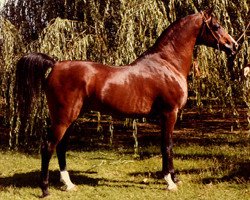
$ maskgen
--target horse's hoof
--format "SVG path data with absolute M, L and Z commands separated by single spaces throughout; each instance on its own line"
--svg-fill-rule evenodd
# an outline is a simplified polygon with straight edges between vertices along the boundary
M 65 185 L 61 187 L 61 190 L 66 191 L 76 191 L 77 190 L 77 186 L 73 184 L 74 185 L 72 185 L 69 186 Z
M 169 187 L 171 186 L 169 186 L 167 187 L 167 191 L 177 191 L 178 189 L 176 185 L 174 186 Z
M 67 191 L 77 191 L 77 186 L 75 185 L 67 189 Z
M 51 195 L 47 192 L 45 193 L 44 193 L 38 198 L 46 198 L 50 196 Z
M 180 186 L 184 183 L 180 180 L 177 180 L 175 183 L 176 185 Z
M 173 181 L 176 185 L 182 185 L 182 181 L 174 174 L 171 174 L 171 177 Z

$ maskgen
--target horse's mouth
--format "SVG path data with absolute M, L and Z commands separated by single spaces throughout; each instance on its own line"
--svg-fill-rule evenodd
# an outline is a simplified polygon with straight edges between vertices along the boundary
M 235 56 L 237 52 L 233 50 L 228 53 L 226 54 L 230 57 L 234 57 Z
M 238 44 L 237 43 L 233 43 L 231 44 L 226 44 L 224 45 L 224 49 L 226 53 L 229 57 L 235 56 L 237 52 L 238 46 Z

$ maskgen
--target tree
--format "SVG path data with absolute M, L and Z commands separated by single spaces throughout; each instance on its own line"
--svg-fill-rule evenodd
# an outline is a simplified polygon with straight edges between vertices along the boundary
M 171 23 L 178 18 L 204 9 L 213 3 L 215 15 L 230 34 L 237 38 L 242 32 L 249 21 L 249 5 L 246 0 L 235 0 L 231 1 L 209 0 L 204 1 L 190 0 L 149 0 L 143 1 L 129 0 L 125 1 L 121 0 L 53 0 L 8 0 L 1 13 L 0 24 L 0 74 L 1 91 L 0 96 L 3 100 L 0 106 L 4 105 L 4 117 L 9 127 L 11 127 L 10 140 L 20 142 L 23 136 L 27 141 L 32 136 L 40 137 L 40 133 L 34 132 L 33 128 L 35 121 L 41 124 L 36 125 L 36 131 L 42 130 L 45 124 L 40 122 L 47 116 L 44 108 L 34 108 L 33 118 L 29 122 L 29 128 L 23 128 L 23 132 L 18 135 L 20 128 L 20 119 L 16 118 L 14 94 L 15 66 L 16 60 L 25 53 L 32 51 L 43 52 L 59 59 L 87 59 L 115 65 L 120 65 L 131 62 L 150 46 L 154 43 L 159 34 Z M 190 77 L 189 90 L 194 96 L 196 107 L 202 106 L 200 97 L 209 99 L 208 103 L 211 107 L 216 105 L 226 112 L 226 107 L 234 108 L 236 119 L 237 115 L 236 104 L 250 105 L 249 100 L 243 97 L 244 89 L 240 77 L 240 73 L 250 58 L 249 53 L 249 39 L 242 37 L 241 48 L 234 62 L 233 72 L 236 78 L 232 85 L 227 69 L 227 60 L 224 54 L 216 54 L 208 48 L 202 47 L 197 48 L 197 54 L 201 76 L 198 82 L 195 77 Z M 47 105 L 42 100 L 40 105 Z M 209 101 L 216 98 L 216 101 Z

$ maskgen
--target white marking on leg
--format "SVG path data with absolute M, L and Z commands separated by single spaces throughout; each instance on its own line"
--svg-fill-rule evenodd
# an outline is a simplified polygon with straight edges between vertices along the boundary
M 166 175 L 165 174 L 164 178 L 166 181 L 168 185 L 167 189 L 172 191 L 177 190 L 177 186 L 173 181 L 171 177 L 171 174 L 170 173 Z
M 66 186 L 66 190 L 70 190 L 74 188 L 76 186 L 71 182 L 70 177 L 68 171 L 64 170 L 66 171 L 60 171 L 60 181 Z

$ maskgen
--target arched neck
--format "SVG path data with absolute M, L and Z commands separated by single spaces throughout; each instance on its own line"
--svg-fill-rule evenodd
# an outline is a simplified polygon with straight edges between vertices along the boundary
M 160 61 L 164 60 L 168 67 L 173 67 L 175 68 L 186 77 L 189 73 L 192 61 L 193 50 L 202 25 L 202 19 L 199 13 L 197 14 L 190 15 L 175 22 L 166 29 L 157 40 L 153 46 L 140 57 L 139 56 L 138 61 L 145 59 L 149 59 L 160 60 Z

